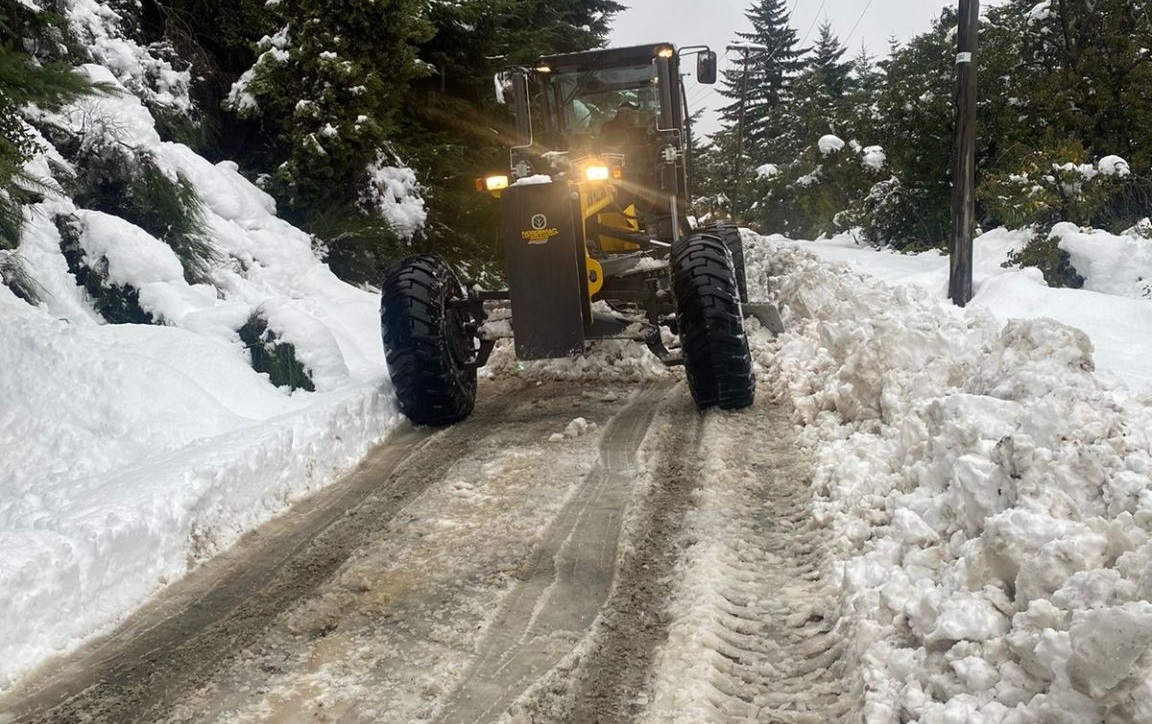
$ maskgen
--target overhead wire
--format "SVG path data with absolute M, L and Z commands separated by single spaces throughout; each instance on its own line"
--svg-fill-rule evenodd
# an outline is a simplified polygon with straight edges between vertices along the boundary
M 871 5 L 874 0 L 868 0 L 868 1 L 843 43 L 846 48 L 849 42 L 859 26 Z
M 820 13 L 823 9 L 826 3 L 826 0 L 821 0 L 820 6 L 818 8 L 815 13 L 812 21 L 804 37 L 799 44 L 802 47 L 810 36 L 812 31 L 816 25 L 820 16 Z

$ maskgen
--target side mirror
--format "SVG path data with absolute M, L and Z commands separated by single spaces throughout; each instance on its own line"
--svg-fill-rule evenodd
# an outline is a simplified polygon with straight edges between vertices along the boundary
M 495 97 L 497 103 L 503 105 L 511 105 L 516 121 L 516 146 L 530 145 L 532 141 L 531 116 L 529 98 L 528 78 L 522 69 L 506 69 L 494 75 Z
M 495 99 L 498 104 L 505 105 L 512 101 L 513 91 L 513 81 L 514 75 L 512 70 L 503 70 L 494 75 L 494 79 Z
M 698 83 L 705 84 L 714 84 L 717 79 L 717 55 L 715 51 L 707 50 L 698 54 L 697 60 L 696 79 Z

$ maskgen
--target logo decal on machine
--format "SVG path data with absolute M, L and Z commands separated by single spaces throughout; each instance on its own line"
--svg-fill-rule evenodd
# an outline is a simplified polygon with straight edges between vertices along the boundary
M 557 228 L 548 226 L 548 219 L 546 215 L 542 213 L 532 214 L 530 221 L 531 230 L 523 230 L 521 233 L 522 240 L 526 241 L 531 245 L 545 244 L 553 237 L 558 235 L 559 231 Z

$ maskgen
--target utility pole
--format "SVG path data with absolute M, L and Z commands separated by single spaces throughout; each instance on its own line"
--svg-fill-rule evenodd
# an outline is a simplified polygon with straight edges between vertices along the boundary
M 749 76 L 748 57 L 750 51 L 757 50 L 768 51 L 768 46 L 757 44 L 728 45 L 726 50 L 741 50 L 743 54 L 742 62 L 743 66 L 739 107 L 738 111 L 737 124 L 736 152 L 734 162 L 734 188 L 735 192 L 732 205 L 733 217 L 743 196 L 742 162 L 744 139 L 744 120 Z
M 972 263 L 972 241 L 974 229 L 975 139 L 977 84 L 976 60 L 978 43 L 979 0 L 959 0 L 959 19 L 957 51 L 957 82 L 953 170 L 953 236 L 950 252 L 949 298 L 958 306 L 963 307 L 971 300 L 973 292 Z

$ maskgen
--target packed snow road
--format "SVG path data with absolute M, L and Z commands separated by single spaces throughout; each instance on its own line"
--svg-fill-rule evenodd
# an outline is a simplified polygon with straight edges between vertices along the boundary
M 823 722 L 847 712 L 856 688 L 841 672 L 834 598 L 820 579 L 822 552 L 809 518 L 808 463 L 797 453 L 786 411 L 766 399 L 740 414 L 697 413 L 683 384 L 669 379 L 641 384 L 507 381 L 486 381 L 472 419 L 442 431 L 407 429 L 391 437 L 350 478 L 316 495 L 174 586 L 112 635 L 29 681 L 0 705 L 0 722 L 608 722 Z

